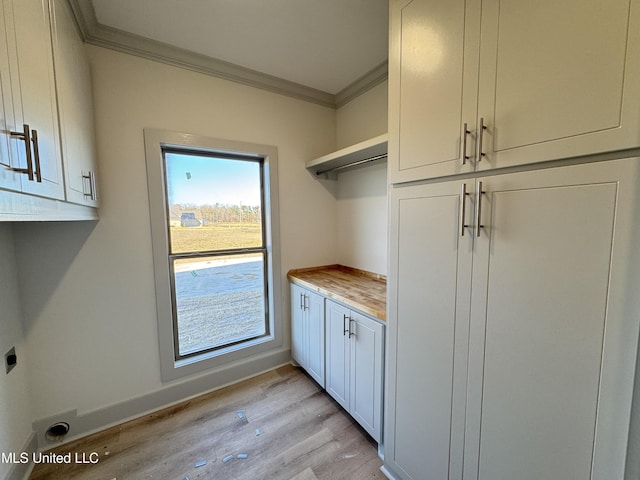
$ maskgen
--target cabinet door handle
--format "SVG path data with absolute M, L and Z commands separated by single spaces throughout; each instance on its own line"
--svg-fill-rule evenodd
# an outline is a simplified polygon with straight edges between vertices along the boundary
M 299 294 L 300 300 L 300 309 L 303 310 L 304 308 L 303 292 Z
M 350 326 L 349 324 L 349 328 L 347 328 L 347 319 L 351 320 L 347 314 L 344 314 L 343 317 L 343 336 L 344 336 L 349 332 L 350 334 Z
M 351 329 L 351 323 L 354 322 L 355 322 L 355 320 L 349 317 L 349 323 L 348 334 L 349 332 L 348 338 L 352 338 L 350 337 L 355 336 L 355 332 L 352 332 Z
M 482 181 L 477 181 L 477 194 L 476 217 L 476 236 L 480 238 L 480 229 L 485 227 L 481 223 L 481 211 L 482 195 L 487 192 L 482 191 Z
M 466 208 L 466 198 L 469 194 L 467 191 L 466 183 L 463 183 L 461 189 L 461 195 L 460 218 L 460 236 L 464 236 L 466 227 L 467 229 L 469 225 L 465 224 Z
M 42 182 L 42 177 L 40 161 L 39 148 L 38 137 L 37 130 L 33 129 L 32 132 L 32 138 L 34 149 L 35 165 L 35 169 L 36 181 L 40 183 Z
M 465 122 L 463 126 L 463 131 L 462 135 L 463 139 L 462 146 L 462 165 L 465 165 L 466 163 L 470 158 L 467 154 L 467 143 L 468 137 L 471 133 L 468 129 L 468 124 Z
M 309 297 L 305 294 L 303 295 L 304 299 L 303 304 L 303 308 L 305 311 L 308 310 L 308 301 Z
M 480 118 L 480 126 L 478 132 L 478 155 L 477 159 L 478 163 L 481 159 L 487 155 L 483 152 L 483 136 L 485 130 L 487 130 L 487 126 L 484 123 L 484 118 Z
M 96 175 L 94 171 L 90 171 L 89 173 L 91 178 L 90 177 L 91 193 L 91 200 L 96 201 L 97 199 L 96 179 Z
M 11 170 L 20 173 L 27 174 L 30 181 L 34 181 L 34 174 L 32 157 L 31 150 L 31 143 L 30 128 L 28 124 L 23 124 L 23 132 L 19 132 L 11 131 L 10 134 L 12 137 L 16 137 L 24 140 L 25 144 L 25 149 L 27 165 L 27 168 L 11 168 Z
M 90 198 L 90 200 L 96 200 L 97 199 L 95 184 L 96 186 L 95 178 L 95 174 L 93 171 L 89 171 L 87 175 L 82 172 L 83 186 L 83 192 L 84 196 Z M 85 180 L 89 181 L 88 182 L 89 188 L 89 193 L 84 193 Z

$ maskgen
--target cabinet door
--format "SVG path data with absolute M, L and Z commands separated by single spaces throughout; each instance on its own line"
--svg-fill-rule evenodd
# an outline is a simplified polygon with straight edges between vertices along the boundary
M 629 279 L 638 278 L 637 231 L 637 200 L 640 163 L 633 159 L 485 178 L 482 185 L 481 230 L 474 259 L 472 298 L 467 446 L 464 478 L 483 480 L 514 478 L 521 480 L 561 479 L 567 478 L 623 480 L 638 333 L 638 295 L 628 294 Z
M 349 411 L 349 339 L 348 334 L 350 311 L 343 306 L 331 300 L 326 300 L 326 390 L 345 410 Z
M 389 172 L 391 182 L 396 183 L 425 178 L 472 171 L 476 116 L 479 8 L 479 1 L 450 0 L 445 2 L 433 0 L 392 1 L 390 13 L 390 69 L 389 88 L 390 100 Z M 469 159 L 465 159 L 464 147 L 466 142 Z M 465 122 L 470 133 L 465 135 Z
M 90 70 L 83 44 L 75 25 L 69 5 L 66 0 L 52 0 L 53 7 L 52 11 L 53 17 L 52 26 L 54 50 L 55 75 L 61 134 L 66 196 L 67 201 L 97 207 L 95 147 Z
M 381 438 L 382 402 L 382 379 L 384 335 L 384 327 L 378 322 L 352 311 L 351 315 L 350 330 L 351 335 L 350 346 L 350 413 L 371 436 L 375 441 L 380 442 Z
M 483 0 L 478 115 L 484 118 L 487 128 L 483 134 L 483 150 L 486 154 L 477 165 L 480 170 L 623 149 L 640 146 L 640 54 L 640 3 L 636 0 L 569 0 L 560 2 L 553 0 Z
M 325 383 L 325 321 L 324 298 L 316 293 L 308 291 L 305 294 L 305 310 L 308 340 L 307 341 L 307 371 L 311 376 L 320 386 L 324 387 Z
M 471 263 L 473 240 L 472 229 L 461 227 L 472 223 L 471 195 L 462 195 L 463 182 L 447 182 L 423 186 L 393 187 L 390 194 L 391 247 L 388 292 L 388 384 L 384 430 L 385 466 L 401 479 L 460 480 L 462 473 L 462 452 L 464 441 L 465 398 Z
M 304 305 L 304 289 L 297 285 L 291 284 L 291 339 L 292 358 L 303 368 L 307 369 L 307 358 L 306 356 L 308 349 L 306 345 L 308 336 L 306 332 L 307 328 L 305 324 Z
M 15 117 L 12 129 L 16 131 L 22 131 L 22 124 L 28 124 L 31 130 L 37 131 L 37 142 L 33 141 L 35 170 L 39 162 L 40 181 L 27 181 L 23 174 L 21 191 L 60 200 L 64 198 L 54 77 L 48 0 L 4 0 L 6 20 L 11 24 L 11 29 L 7 29 L 10 52 L 15 52 L 15 57 L 11 63 L 12 93 Z M 24 153 L 24 140 L 15 139 L 23 146 L 17 148 L 19 152 Z M 26 161 L 21 154 L 20 168 L 27 168 Z
M 10 64 L 9 47 L 6 34 L 0 34 L 0 188 L 21 191 L 21 174 L 12 170 L 15 167 L 19 167 L 17 151 L 11 150 L 16 148 L 16 142 L 12 140 L 9 132 L 13 130 L 15 124 L 14 120 L 10 73 Z M 4 32 L 9 32 L 10 25 L 5 22 L 4 4 L 0 2 L 0 26 Z

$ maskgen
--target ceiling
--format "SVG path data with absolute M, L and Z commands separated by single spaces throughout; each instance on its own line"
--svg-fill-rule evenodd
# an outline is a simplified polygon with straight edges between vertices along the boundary
M 151 58 L 329 106 L 338 106 L 386 79 L 388 46 L 388 0 L 69 0 L 87 42 Z

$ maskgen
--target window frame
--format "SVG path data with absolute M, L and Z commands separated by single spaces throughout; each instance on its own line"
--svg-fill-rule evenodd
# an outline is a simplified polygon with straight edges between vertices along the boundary
M 151 234 L 156 301 L 161 378 L 165 382 L 230 363 L 244 360 L 282 347 L 283 342 L 279 236 L 277 162 L 277 148 L 273 146 L 226 140 L 185 133 L 146 128 L 144 132 Z M 169 221 L 166 213 L 167 195 L 166 178 L 164 170 L 164 150 L 193 154 L 229 156 L 258 160 L 262 161 L 263 179 L 263 232 L 265 255 L 265 287 L 267 298 L 268 332 L 265 336 L 181 358 L 178 355 L 174 324 L 172 267 L 170 259 Z

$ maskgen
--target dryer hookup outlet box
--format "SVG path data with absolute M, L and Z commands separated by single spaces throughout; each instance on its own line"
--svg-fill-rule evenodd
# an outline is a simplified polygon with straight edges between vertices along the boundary
M 17 355 L 16 357 L 15 347 L 12 347 L 5 355 L 5 359 L 6 373 L 8 374 L 17 364 Z

